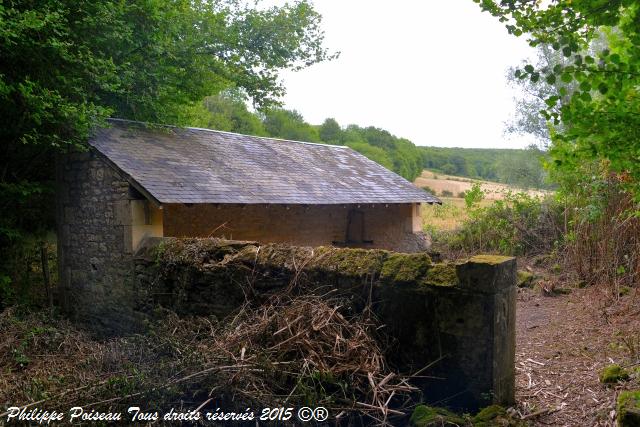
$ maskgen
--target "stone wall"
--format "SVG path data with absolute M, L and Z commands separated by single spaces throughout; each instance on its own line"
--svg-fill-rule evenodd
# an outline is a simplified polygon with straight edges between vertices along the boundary
M 134 295 L 131 284 L 133 273 L 132 252 L 145 236 L 181 236 L 198 237 L 217 236 L 266 242 L 283 242 L 296 245 L 313 246 L 325 245 L 358 246 L 416 252 L 428 248 L 428 241 L 422 233 L 413 233 L 421 228 L 418 205 L 317 206 L 213 205 L 178 205 L 154 206 L 135 190 L 117 168 L 101 155 L 93 151 L 60 156 L 57 160 L 57 177 L 56 218 L 58 226 L 60 291 L 62 302 L 68 312 L 81 323 L 91 324 L 93 330 L 101 334 L 115 334 L 136 329 L 136 313 L 132 311 Z M 346 235 L 349 212 L 355 210 L 364 213 L 364 232 L 359 243 L 348 241 Z
M 412 204 L 368 205 L 315 205 L 311 206 L 289 205 L 208 205 L 166 205 L 164 209 L 164 236 L 175 237 L 220 237 L 229 239 L 281 243 L 304 246 L 328 246 L 333 244 L 353 247 L 378 248 L 404 252 L 417 252 L 428 248 L 429 243 L 421 231 L 422 225 L 419 214 L 419 205 Z M 346 242 L 346 236 L 350 211 L 357 211 L 363 213 L 364 223 L 364 231 L 363 242 Z
M 132 232 L 131 203 L 138 197 L 131 192 L 128 182 L 122 178 L 119 172 L 110 166 L 99 156 L 90 151 L 62 156 L 57 159 L 57 180 L 56 211 L 58 230 L 59 293 L 63 307 L 79 323 L 90 325 L 93 331 L 101 335 L 131 330 L 137 323 L 131 308 L 133 304 L 132 268 Z
M 154 239 L 145 241 L 135 258 L 136 288 L 140 311 L 149 311 L 158 304 L 184 315 L 215 315 L 222 319 L 234 313 L 249 297 L 255 304 L 286 287 L 304 288 L 304 292 L 326 292 L 331 289 L 345 300 L 343 310 L 362 310 L 369 300 L 376 316 L 386 325 L 383 329 L 393 344 L 388 355 L 390 362 L 402 372 L 412 373 L 429 366 L 421 375 L 430 376 L 418 382 L 427 402 L 469 411 L 494 403 L 511 404 L 514 400 L 515 322 L 515 259 L 503 257 L 476 257 L 459 264 L 433 264 L 426 254 L 402 254 L 378 250 L 295 247 L 275 244 L 264 245 L 213 239 Z

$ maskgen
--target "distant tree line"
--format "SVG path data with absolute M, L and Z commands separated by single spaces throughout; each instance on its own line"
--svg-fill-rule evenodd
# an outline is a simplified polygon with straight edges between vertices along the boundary
M 411 181 L 421 174 L 423 167 L 423 157 L 420 149 L 407 139 L 397 137 L 385 130 L 371 126 L 365 127 L 350 125 L 343 127 L 334 119 L 328 118 L 320 125 L 308 124 L 297 111 L 278 108 L 269 108 L 254 112 L 250 112 L 241 95 L 235 91 L 228 91 L 223 94 L 206 98 L 203 104 L 196 107 L 189 113 L 193 115 L 190 121 L 197 126 L 246 134 L 320 143 L 348 146 Z
M 522 188 L 549 188 L 551 184 L 548 179 L 548 175 L 543 165 L 547 157 L 547 153 L 535 145 L 531 145 L 525 149 L 487 149 L 436 147 L 419 147 L 423 156 L 423 164 L 424 168 L 448 174 L 505 183 Z
M 263 109 L 257 112 L 250 112 L 241 94 L 237 91 L 231 90 L 220 95 L 207 97 L 202 105 L 196 106 L 191 112 L 190 122 L 197 126 L 246 134 L 304 141 L 348 146 L 411 181 L 421 174 L 424 168 L 452 175 L 503 182 L 525 188 L 543 188 L 547 186 L 546 177 L 541 160 L 546 154 L 533 145 L 525 150 L 507 149 L 470 149 L 415 146 L 410 140 L 397 137 L 385 130 L 371 126 L 363 127 L 356 125 L 341 126 L 334 118 L 328 118 L 320 125 L 309 125 L 297 111 L 278 108 Z

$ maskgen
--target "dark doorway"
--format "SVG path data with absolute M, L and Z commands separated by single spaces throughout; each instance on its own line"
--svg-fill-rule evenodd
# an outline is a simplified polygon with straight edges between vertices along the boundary
M 348 213 L 346 239 L 346 243 L 350 244 L 355 243 L 374 243 L 370 240 L 366 240 L 365 235 L 365 225 L 364 212 L 357 210 L 350 210 Z

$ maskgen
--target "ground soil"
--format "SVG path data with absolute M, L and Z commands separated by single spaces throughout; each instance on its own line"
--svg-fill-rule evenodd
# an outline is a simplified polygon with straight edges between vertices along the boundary
M 534 426 L 615 426 L 615 400 L 620 390 L 640 388 L 638 365 L 640 358 L 640 292 L 634 291 L 614 302 L 595 290 L 585 289 L 575 289 L 570 294 L 549 296 L 538 290 L 530 289 L 520 289 L 518 295 L 516 365 L 516 411 Z M 612 363 L 619 363 L 635 373 L 630 381 L 607 387 L 599 382 L 598 374 L 601 369 Z

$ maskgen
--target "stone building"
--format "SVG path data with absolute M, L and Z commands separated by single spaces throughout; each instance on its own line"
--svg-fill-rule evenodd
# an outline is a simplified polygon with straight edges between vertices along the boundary
M 58 192 L 57 208 L 60 284 L 67 303 L 90 304 L 97 300 L 117 300 L 130 296 L 131 256 L 144 237 L 216 237 L 263 242 L 279 242 L 305 246 L 327 245 L 386 249 L 407 252 L 423 251 L 429 244 L 421 231 L 420 204 L 441 202 L 401 177 L 347 147 L 288 141 L 201 129 L 152 126 L 121 120 L 111 120 L 109 127 L 97 130 L 90 139 L 88 151 L 59 158 L 57 169 Z M 87 320 L 105 322 L 114 315 Z M 115 304 L 104 309 L 117 312 L 120 308 Z

